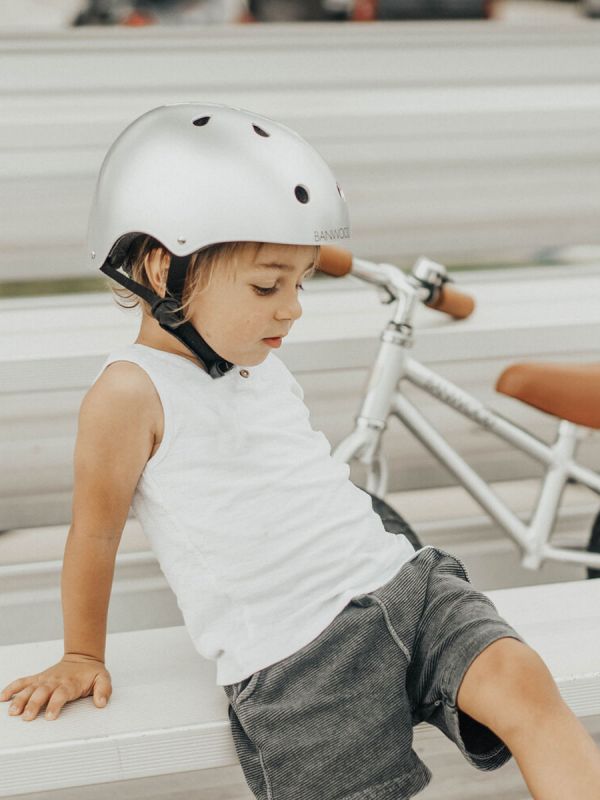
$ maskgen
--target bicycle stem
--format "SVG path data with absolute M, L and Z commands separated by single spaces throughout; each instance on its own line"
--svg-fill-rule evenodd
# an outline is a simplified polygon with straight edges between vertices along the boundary
M 394 265 L 385 263 L 375 264 L 361 259 L 353 258 L 352 273 L 361 279 L 387 291 L 390 298 L 389 302 L 396 301 L 396 309 L 387 327 L 394 326 L 398 328 L 411 327 L 412 320 L 417 304 L 426 301 L 430 295 L 430 287 L 423 285 L 414 275 L 406 275 Z

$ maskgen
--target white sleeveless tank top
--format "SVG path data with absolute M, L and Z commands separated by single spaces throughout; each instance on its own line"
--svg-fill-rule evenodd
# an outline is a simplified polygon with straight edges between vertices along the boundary
M 233 369 L 216 380 L 185 357 L 136 343 L 109 354 L 95 381 L 108 364 L 120 360 L 135 362 L 149 375 L 162 403 L 165 433 L 157 451 L 145 466 L 131 504 L 175 597 L 196 650 L 205 658 L 215 660 L 218 686 L 236 682 L 298 650 L 322 632 L 355 594 L 371 591 L 389 580 L 416 552 L 406 537 L 386 532 L 367 494 L 349 480 L 350 467 L 333 459 L 326 435 L 312 428 L 301 387 L 281 360 L 272 351 L 260 365 Z

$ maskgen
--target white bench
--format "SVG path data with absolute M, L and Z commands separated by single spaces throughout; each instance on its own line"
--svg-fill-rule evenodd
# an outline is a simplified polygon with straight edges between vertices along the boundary
M 107 636 L 106 661 L 113 683 L 113 694 L 106 708 L 96 709 L 91 696 L 66 705 L 57 719 L 49 722 L 41 715 L 29 722 L 8 715 L 8 703 L 0 703 L 0 797 L 225 766 L 238 762 L 227 718 L 227 699 L 222 689 L 216 685 L 214 664 L 198 656 L 183 626 L 112 634 Z M 567 704 L 580 718 L 600 714 L 600 579 L 493 591 L 487 593 L 502 614 L 542 656 L 549 667 Z M 63 640 L 0 646 L 0 683 L 2 687 L 17 677 L 37 672 L 62 658 Z M 423 723 L 416 728 L 416 743 L 435 732 Z

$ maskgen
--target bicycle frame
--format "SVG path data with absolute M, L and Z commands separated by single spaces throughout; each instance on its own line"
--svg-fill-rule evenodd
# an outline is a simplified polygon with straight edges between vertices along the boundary
M 590 430 L 561 419 L 558 426 L 558 435 L 553 445 L 549 446 L 492 410 L 454 384 L 438 375 L 407 354 L 406 349 L 411 344 L 412 328 L 390 323 L 381 336 L 382 342 L 370 378 L 354 430 L 333 449 L 332 456 L 345 463 L 357 458 L 368 467 L 366 489 L 382 498 L 386 495 L 388 472 L 386 460 L 380 450 L 380 441 L 390 415 L 396 416 L 455 477 L 458 481 L 513 540 L 521 550 L 523 567 L 536 570 L 547 559 L 575 563 L 589 567 L 600 568 L 600 554 L 552 546 L 549 542 L 566 482 L 570 478 L 600 494 L 600 474 L 575 463 L 575 457 L 579 441 L 588 434 Z M 468 465 L 435 428 L 402 393 L 401 381 L 408 381 L 547 467 L 539 496 L 530 524 L 526 525 L 494 492 L 475 470 Z

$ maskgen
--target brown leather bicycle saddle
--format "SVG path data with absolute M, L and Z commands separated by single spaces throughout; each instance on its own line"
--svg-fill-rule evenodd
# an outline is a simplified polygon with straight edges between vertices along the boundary
M 496 384 L 496 391 L 518 399 L 541 410 L 576 424 L 592 428 L 600 428 L 600 363 L 579 364 L 539 363 L 517 363 L 506 368 L 499 377 Z

